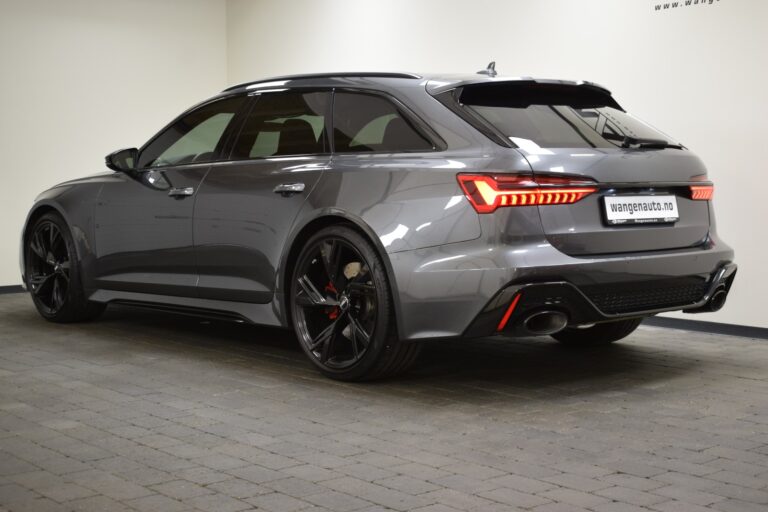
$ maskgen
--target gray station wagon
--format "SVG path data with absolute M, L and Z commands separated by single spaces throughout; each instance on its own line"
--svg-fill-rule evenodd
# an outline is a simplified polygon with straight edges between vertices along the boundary
M 566 344 L 579 346 L 606 344 L 628 336 L 645 317 L 664 311 L 711 312 L 723 306 L 736 272 L 733 251 L 716 235 L 712 203 L 713 186 L 701 161 L 682 144 L 627 113 L 604 87 L 588 82 L 497 77 L 492 67 L 480 74 L 436 76 L 394 73 L 342 73 L 280 77 L 234 86 L 182 114 L 139 149 L 118 150 L 107 157 L 108 172 L 63 183 L 43 192 L 32 207 L 23 234 L 21 265 L 25 283 L 42 317 L 59 323 L 96 318 L 110 302 L 293 328 L 306 355 L 326 376 L 345 380 L 378 379 L 405 371 L 418 355 L 421 341 L 466 337 L 550 335 Z

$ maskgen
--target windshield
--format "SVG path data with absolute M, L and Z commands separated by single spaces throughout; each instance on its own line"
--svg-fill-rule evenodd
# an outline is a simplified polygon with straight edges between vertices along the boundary
M 579 86 L 543 84 L 525 82 L 519 83 L 481 84 L 465 87 L 459 101 L 466 108 L 490 124 L 521 148 L 603 148 L 641 146 L 650 142 L 657 146 L 661 143 L 677 145 L 670 137 L 622 110 L 609 94 L 598 89 L 583 89 Z

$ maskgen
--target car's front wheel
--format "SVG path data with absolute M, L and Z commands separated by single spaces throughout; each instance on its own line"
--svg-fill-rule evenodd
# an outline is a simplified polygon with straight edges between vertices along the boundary
M 588 327 L 568 327 L 552 335 L 552 337 L 566 345 L 573 346 L 593 346 L 606 345 L 624 338 L 633 332 L 642 322 L 643 318 L 634 318 L 595 324 Z
M 297 259 L 291 285 L 291 310 L 292 322 L 303 350 L 324 375 L 335 379 L 348 381 L 380 379 L 402 373 L 414 362 L 419 351 L 420 344 L 402 342 L 397 336 L 390 287 L 382 261 L 372 244 L 350 227 L 339 225 L 321 229 L 305 243 Z
M 89 320 L 98 316 L 104 311 L 105 305 L 88 301 L 83 290 L 74 242 L 64 219 L 56 213 L 47 213 L 34 222 L 25 240 L 25 275 L 27 287 L 38 311 L 46 320 L 62 323 Z

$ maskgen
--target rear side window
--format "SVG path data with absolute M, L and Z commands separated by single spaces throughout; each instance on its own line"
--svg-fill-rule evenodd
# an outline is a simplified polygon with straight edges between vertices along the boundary
M 419 132 L 408 118 L 397 107 L 394 103 L 378 95 L 352 92 L 336 92 L 334 100 L 334 148 L 336 152 L 393 152 L 430 151 L 434 149 L 432 142 Z
M 170 166 L 213 161 L 222 142 L 222 137 L 227 127 L 246 100 L 246 96 L 238 96 L 215 101 L 205 105 L 187 114 L 159 135 L 146 146 L 140 154 L 138 168 Z
M 580 86 L 523 82 L 479 84 L 465 87 L 459 99 L 459 103 L 490 124 L 520 148 L 531 150 L 538 148 L 609 148 L 621 146 L 626 138 L 663 140 L 674 143 L 668 136 L 648 125 L 624 111 L 608 93 L 596 89 Z
M 235 142 L 232 155 L 233 159 L 265 158 L 278 156 L 320 154 L 329 152 L 325 128 L 325 122 L 329 106 L 329 92 L 267 92 L 260 95 L 245 121 L 242 129 Z

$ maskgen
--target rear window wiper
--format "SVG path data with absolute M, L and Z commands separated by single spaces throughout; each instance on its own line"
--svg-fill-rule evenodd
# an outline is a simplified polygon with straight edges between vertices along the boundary
M 644 138 L 625 136 L 624 135 L 621 146 L 623 148 L 628 148 L 632 146 L 637 146 L 638 148 L 649 149 L 661 149 L 668 148 L 683 149 L 683 146 L 679 144 L 673 144 L 663 139 Z

